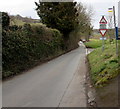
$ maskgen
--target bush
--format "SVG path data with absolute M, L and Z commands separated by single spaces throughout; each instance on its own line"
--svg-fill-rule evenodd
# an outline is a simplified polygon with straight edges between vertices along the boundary
M 3 29 L 2 32 L 3 39 L 2 41 L 3 53 L 2 57 L 3 65 L 3 78 L 5 78 L 19 73 L 23 71 L 32 67 L 38 63 L 42 61 L 42 62 L 46 60 L 50 59 L 61 54 L 66 51 L 68 51 L 77 47 L 78 46 L 77 41 L 78 43 L 79 38 L 75 37 L 75 31 L 74 34 L 71 34 L 70 38 L 66 43 L 64 39 L 63 41 L 63 36 L 60 32 L 59 30 L 55 29 L 48 28 L 44 25 L 36 25 L 24 24 L 23 26 L 19 26 L 15 25 L 11 26 L 10 25 L 8 29 Z
M 32 26 L 28 24 L 25 24 L 22 28 L 14 25 L 15 26 L 10 27 L 10 29 L 8 30 L 3 30 L 2 34 L 3 36 L 3 41 L 2 45 L 3 49 L 3 78 L 5 78 L 9 76 L 17 74 L 22 71 L 31 67 L 32 66 L 34 66 L 36 62 L 43 61 L 47 59 L 51 56 L 53 56 L 58 55 L 60 51 L 62 51 L 61 47 L 63 42 L 62 41 L 62 35 L 59 31 L 55 29 L 51 29 L 44 26 Z
M 0 13 L 2 13 L 2 28 L 8 28 L 10 23 L 10 18 L 6 12 L 1 12 Z

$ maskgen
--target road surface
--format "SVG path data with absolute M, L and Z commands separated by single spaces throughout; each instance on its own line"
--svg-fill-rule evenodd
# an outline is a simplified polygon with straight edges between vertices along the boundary
M 2 103 L 3 107 L 86 107 L 86 103 L 85 84 L 85 74 L 86 70 L 85 63 L 85 56 L 86 52 L 85 47 L 81 44 L 82 46 L 70 52 L 50 61 L 46 63 L 36 67 L 28 71 L 9 80 L 3 82 L 3 94 Z

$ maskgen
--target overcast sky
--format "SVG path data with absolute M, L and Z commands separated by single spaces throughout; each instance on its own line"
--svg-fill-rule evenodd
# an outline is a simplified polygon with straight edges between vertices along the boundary
M 0 0 L 0 11 L 8 12 L 9 14 L 14 15 L 19 14 L 24 17 L 26 16 L 29 17 L 31 16 L 33 18 L 39 18 L 35 10 L 35 6 L 34 2 L 39 0 Z M 108 8 L 110 8 L 114 6 L 116 6 L 116 16 L 118 16 L 117 13 L 118 15 L 117 5 L 118 1 L 120 1 L 120 0 L 81 0 L 77 0 L 77 2 L 82 2 L 87 8 L 92 7 L 92 8 L 94 12 L 92 23 L 92 24 L 94 27 L 95 28 L 99 28 L 99 20 L 100 20 L 102 15 L 105 15 L 107 18 L 108 12 Z

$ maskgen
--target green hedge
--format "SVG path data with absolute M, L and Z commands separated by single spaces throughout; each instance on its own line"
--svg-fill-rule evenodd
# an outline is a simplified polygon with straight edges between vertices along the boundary
M 3 50 L 2 54 L 3 74 L 3 78 L 5 78 L 16 74 L 29 68 L 35 64 L 36 62 L 43 61 L 50 57 L 50 56 L 54 56 L 58 54 L 61 50 L 62 52 L 63 40 L 62 35 L 59 31 L 55 29 L 51 29 L 44 26 L 38 25 L 31 26 L 30 24 L 25 24 L 25 25 L 21 27 L 15 26 L 9 27 L 9 29 L 7 30 L 3 30 L 2 34 L 3 38 L 2 45 Z

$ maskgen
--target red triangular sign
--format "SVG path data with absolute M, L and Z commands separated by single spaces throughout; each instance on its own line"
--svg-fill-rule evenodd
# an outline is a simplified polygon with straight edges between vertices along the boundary
M 100 19 L 100 24 L 107 24 L 107 22 L 104 16 L 103 15 L 101 21 Z
M 107 31 L 107 29 L 101 29 L 99 30 L 102 36 L 106 36 L 105 35 Z

